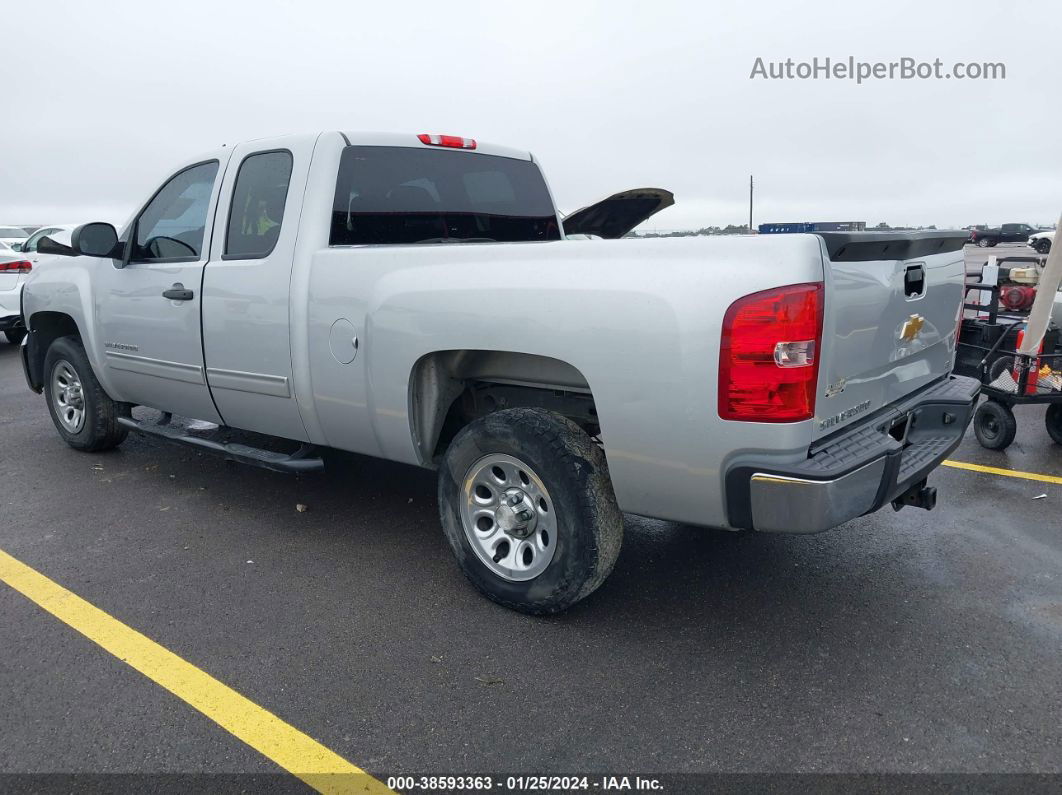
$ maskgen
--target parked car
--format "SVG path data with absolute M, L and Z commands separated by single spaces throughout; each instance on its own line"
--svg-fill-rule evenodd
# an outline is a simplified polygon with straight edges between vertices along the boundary
M 529 153 L 454 136 L 329 133 L 258 140 L 219 149 L 185 163 L 163 182 L 119 234 L 109 223 L 85 224 L 72 233 L 70 254 L 34 271 L 22 297 L 30 334 L 21 350 L 27 382 L 45 401 L 61 439 L 77 450 L 106 451 L 134 430 L 275 470 L 302 473 L 324 467 L 318 449 L 326 446 L 438 470 L 441 526 L 463 572 L 484 594 L 508 607 L 532 613 L 561 611 L 597 589 L 620 553 L 624 511 L 696 525 L 804 534 L 824 530 L 887 505 L 932 508 L 936 496 L 926 477 L 961 442 L 980 385 L 951 374 L 964 278 L 964 232 L 836 233 L 670 239 L 567 240 L 538 163 Z M 179 417 L 265 434 L 275 439 L 265 450 L 193 431 Z M 180 416 L 159 424 L 138 405 Z M 606 216 L 575 235 L 613 229 Z
M 1028 238 L 1027 244 L 1039 253 L 1045 255 L 1049 253 L 1055 236 L 1055 231 L 1043 231 L 1034 234 Z
M 1042 230 L 1023 223 L 1007 223 L 998 228 L 980 229 L 971 230 L 970 241 L 975 243 L 980 247 L 993 247 L 1000 243 L 1017 242 L 1025 242 L 1032 234 Z
M 22 227 L 6 226 L 0 226 L 0 242 L 12 247 L 16 251 L 20 250 L 17 248 L 30 236 Z
M 0 241 L 0 328 L 10 343 L 17 344 L 21 342 L 25 334 L 20 305 L 20 297 L 25 279 L 32 266 L 21 253 L 14 250 L 6 243 Z

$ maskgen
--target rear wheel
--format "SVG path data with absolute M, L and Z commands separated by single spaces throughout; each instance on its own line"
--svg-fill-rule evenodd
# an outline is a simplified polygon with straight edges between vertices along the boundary
M 987 449 L 1000 450 L 1004 449 L 1012 443 L 1016 435 L 1017 423 L 1012 411 L 1008 406 L 990 399 L 982 403 L 977 409 L 974 419 L 974 428 L 976 437 L 981 445 Z
M 81 341 L 76 337 L 63 337 L 53 342 L 46 353 L 44 390 L 50 414 L 59 434 L 67 444 L 76 449 L 91 452 L 109 450 L 119 445 L 127 436 L 128 430 L 116 421 L 123 411 L 123 405 L 111 400 L 95 377 Z
M 439 480 L 439 509 L 445 534 L 463 572 L 476 587 L 489 598 L 509 608 L 532 614 L 559 613 L 589 595 L 604 581 L 616 562 L 622 541 L 622 517 L 615 500 L 603 452 L 580 427 L 560 416 L 540 409 L 516 408 L 497 412 L 472 422 L 457 435 L 445 454 Z
M 11 329 L 4 332 L 9 343 L 13 345 L 20 345 L 26 335 L 26 329 Z
M 1045 420 L 1046 428 L 1050 436 L 1055 443 L 1062 445 L 1062 404 L 1054 403 L 1049 405 L 1046 413 Z
M 987 238 L 982 237 L 977 240 L 977 245 L 983 248 L 987 247 L 991 244 Z

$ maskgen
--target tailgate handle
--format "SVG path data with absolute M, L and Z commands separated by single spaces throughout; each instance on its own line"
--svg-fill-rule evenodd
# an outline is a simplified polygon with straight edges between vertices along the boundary
M 922 264 L 907 266 L 904 278 L 904 289 L 905 297 L 909 299 L 920 297 L 924 294 L 925 288 L 925 268 Z

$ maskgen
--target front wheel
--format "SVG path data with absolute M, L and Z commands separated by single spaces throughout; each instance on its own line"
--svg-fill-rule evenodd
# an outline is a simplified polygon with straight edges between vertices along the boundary
M 94 374 L 81 341 L 76 337 L 64 337 L 54 341 L 46 352 L 44 390 L 50 414 L 59 434 L 68 445 L 82 451 L 97 452 L 111 449 L 119 445 L 127 436 L 129 430 L 116 422 L 124 409 L 106 394 Z
M 1046 428 L 1049 435 L 1055 443 L 1062 445 L 1062 404 L 1058 403 L 1049 404 L 1046 414 L 1045 419 Z
M 439 478 L 439 510 L 446 537 L 464 574 L 487 597 L 507 607 L 531 614 L 555 613 L 570 607 L 596 590 L 612 570 L 621 548 L 623 524 L 610 481 L 604 453 L 583 430 L 567 419 L 541 409 L 516 408 L 497 412 L 472 422 L 459 433 L 446 452 Z
M 1041 239 L 1036 242 L 1034 249 L 1040 254 L 1045 255 L 1049 254 L 1051 247 L 1051 241 L 1047 239 Z
M 1003 450 L 1012 443 L 1016 435 L 1017 423 L 1012 411 L 1008 406 L 991 399 L 982 403 L 976 411 L 974 418 L 974 429 L 977 440 L 985 449 Z

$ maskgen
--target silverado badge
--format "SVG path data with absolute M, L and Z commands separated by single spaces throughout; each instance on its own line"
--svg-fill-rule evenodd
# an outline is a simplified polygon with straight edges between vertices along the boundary
M 900 336 L 901 339 L 909 342 L 915 339 L 922 329 L 925 323 L 925 318 L 917 314 L 912 314 L 903 325 Z

